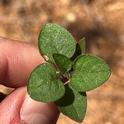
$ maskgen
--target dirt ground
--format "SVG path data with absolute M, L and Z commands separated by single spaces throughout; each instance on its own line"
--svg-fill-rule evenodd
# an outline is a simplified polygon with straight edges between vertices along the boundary
M 28 42 L 37 45 L 38 33 L 44 24 L 48 22 L 52 22 L 60 24 L 66 27 L 73 35 L 77 41 L 82 37 L 86 36 L 87 48 L 87 52 L 92 54 L 97 55 L 105 59 L 107 63 L 111 66 L 112 70 L 112 74 L 110 78 L 104 85 L 97 89 L 88 93 L 88 107 L 86 116 L 82 124 L 124 124 L 124 64 L 124 1 L 122 0 L 71 0 L 43 0 L 39 1 L 33 0 L 0 0 L 0 36 L 6 37 L 11 39 L 15 39 L 24 42 Z M 61 114 L 57 123 L 58 124 L 77 124 L 77 123 L 68 118 Z

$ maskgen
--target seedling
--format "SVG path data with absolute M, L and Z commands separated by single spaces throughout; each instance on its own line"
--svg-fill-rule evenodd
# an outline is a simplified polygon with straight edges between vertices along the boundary
M 38 43 L 39 51 L 46 61 L 45 63 L 37 66 L 32 72 L 29 78 L 28 85 L 28 92 L 31 98 L 35 100 L 48 103 L 49 102 L 55 102 L 55 103 L 60 111 L 61 112 L 77 122 L 81 122 L 84 118 L 86 113 L 87 103 L 87 99 L 86 92 L 94 89 L 100 86 L 101 85 L 109 78 L 110 74 L 110 69 L 108 65 L 101 59 L 95 56 L 89 55 L 85 53 L 85 39 L 81 39 L 80 41 L 76 43 L 75 39 L 73 37 L 67 30 L 60 26 L 56 24 L 51 23 L 47 23 L 42 29 L 39 35 Z

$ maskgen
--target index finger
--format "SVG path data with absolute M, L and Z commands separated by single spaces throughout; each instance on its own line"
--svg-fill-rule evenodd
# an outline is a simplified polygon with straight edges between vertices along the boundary
M 26 85 L 27 83 L 28 78 L 32 70 L 39 64 L 43 63 L 44 61 L 40 54 L 39 53 L 37 48 L 32 45 L 25 43 L 21 43 L 16 41 L 10 40 L 4 38 L 0 38 L 0 84 L 2 84 L 11 87 L 18 87 Z

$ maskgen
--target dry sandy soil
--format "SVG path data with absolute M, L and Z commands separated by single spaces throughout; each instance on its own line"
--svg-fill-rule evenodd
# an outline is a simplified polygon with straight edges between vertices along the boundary
M 74 36 L 78 40 L 85 35 L 87 43 L 87 52 L 97 55 L 105 59 L 112 68 L 112 74 L 110 78 L 105 85 L 93 91 L 88 93 L 88 108 L 85 120 L 84 120 L 83 124 L 124 124 L 124 95 L 123 97 L 124 91 L 124 1 L 122 0 L 62 0 L 43 0 L 39 1 L 33 0 L 0 0 L 0 36 L 7 37 L 9 38 L 32 43 L 35 45 L 37 44 L 38 33 L 43 25 L 48 22 L 52 22 L 60 24 L 66 27 Z M 58 124 L 77 124 L 77 123 L 68 118 L 61 114 L 57 123 Z

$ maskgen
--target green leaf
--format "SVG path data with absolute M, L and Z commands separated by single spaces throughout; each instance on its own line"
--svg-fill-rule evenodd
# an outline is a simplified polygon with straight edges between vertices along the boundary
M 77 42 L 76 45 L 76 49 L 74 54 L 71 58 L 71 60 L 75 60 L 79 55 L 81 55 L 82 52 L 79 44 Z
M 66 91 L 64 96 L 56 102 L 57 105 L 60 111 L 67 116 L 76 121 L 79 122 L 83 121 L 84 118 L 86 113 L 87 104 L 87 100 L 86 93 L 83 93 L 81 94 L 74 90 L 71 89 L 71 87 L 70 89 L 68 85 L 65 86 L 66 90 L 64 91 Z
M 74 65 L 73 67 L 74 71 L 71 78 L 70 84 L 69 84 L 70 86 L 78 91 L 83 91 L 83 92 L 91 90 L 96 88 L 104 83 L 109 77 L 111 72 L 109 67 L 102 59 L 89 55 L 84 55 L 82 56 L 81 56 L 76 60 Z
M 45 25 L 42 29 L 42 30 L 39 35 L 39 39 L 38 44 L 40 52 L 46 59 L 47 57 L 47 61 L 54 63 L 53 56 L 54 53 L 58 53 L 66 56 L 70 58 L 74 53 L 75 51 L 76 44 L 74 39 L 70 33 L 64 28 L 56 24 L 52 23 L 49 23 Z
M 61 54 L 53 54 L 53 56 L 54 60 L 61 72 L 65 73 L 66 72 L 70 70 L 72 66 L 72 61 L 71 63 L 70 59 L 65 56 Z
M 85 38 L 83 38 L 77 43 L 80 45 L 81 53 L 84 54 L 86 50 L 86 43 Z
M 76 44 L 76 49 L 74 54 L 71 58 L 71 60 L 75 60 L 78 56 L 85 53 L 85 45 L 86 47 L 85 43 L 86 45 L 85 38 L 83 38 L 77 43 Z
M 65 92 L 65 89 L 63 83 L 59 80 L 57 78 L 55 70 L 51 64 L 45 63 L 46 64 L 42 64 L 38 66 L 38 67 L 34 69 L 30 76 L 28 84 L 28 92 L 32 99 L 33 98 L 35 100 L 43 102 L 51 102 L 55 101 L 63 96 Z

